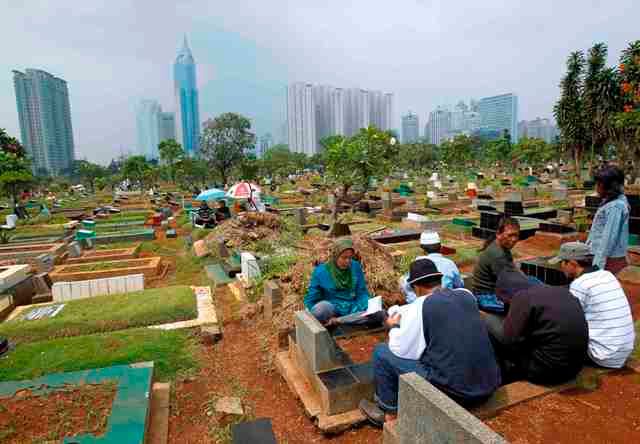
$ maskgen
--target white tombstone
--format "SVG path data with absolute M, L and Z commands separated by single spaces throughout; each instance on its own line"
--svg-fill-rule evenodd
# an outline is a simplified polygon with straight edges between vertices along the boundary
M 245 252 L 241 252 L 241 270 L 242 276 L 245 282 L 250 282 L 261 275 L 260 269 L 256 259 L 251 253 Z

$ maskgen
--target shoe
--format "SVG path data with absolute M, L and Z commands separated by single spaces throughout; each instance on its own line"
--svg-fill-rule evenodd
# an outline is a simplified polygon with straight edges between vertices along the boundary
M 385 420 L 385 415 L 383 411 L 377 406 L 377 404 L 366 399 L 362 399 L 359 404 L 359 407 L 362 412 L 375 427 L 382 428 Z

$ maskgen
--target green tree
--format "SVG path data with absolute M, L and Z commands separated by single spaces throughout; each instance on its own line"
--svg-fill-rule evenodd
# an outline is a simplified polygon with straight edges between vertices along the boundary
M 161 141 L 158 147 L 160 155 L 161 160 L 168 166 L 170 179 L 174 184 L 176 179 L 175 176 L 175 167 L 176 163 L 180 161 L 185 155 L 184 151 L 181 145 L 173 139 Z
M 640 166 L 640 40 L 631 43 L 622 53 L 619 66 L 617 72 L 619 80 L 619 90 L 621 94 L 619 107 L 617 111 L 612 117 L 613 134 L 612 138 L 616 145 L 617 152 L 622 164 L 630 175 L 633 182 L 638 176 L 638 170 Z
M 501 138 L 485 142 L 482 149 L 483 155 L 483 159 L 493 167 L 496 163 L 502 166 L 511 158 L 512 152 L 511 136 L 509 130 L 505 129 Z
M 133 183 L 138 183 L 142 186 L 144 186 L 145 180 L 145 174 L 149 174 L 146 172 L 151 168 L 147 162 L 144 156 L 140 155 L 132 156 L 125 159 L 122 168 L 122 174 L 123 178 L 128 180 Z
M 448 167 L 453 169 L 457 168 L 464 170 L 469 163 L 473 161 L 479 141 L 470 136 L 464 135 L 457 135 L 451 140 L 447 140 L 441 143 L 439 147 L 440 154 L 440 158 Z
M 251 124 L 248 118 L 235 113 L 225 113 L 205 123 L 200 143 L 200 155 L 208 164 L 210 168 L 219 174 L 224 184 L 227 184 L 231 171 L 241 163 L 246 156 L 247 152 L 255 147 L 255 136 L 251 131 Z
M 542 139 L 524 137 L 519 140 L 517 144 L 513 146 L 512 155 L 513 162 L 527 165 L 533 167 L 543 165 L 555 158 L 557 150 L 555 146 L 546 142 Z
M 176 164 L 176 176 L 177 180 L 184 189 L 192 189 L 195 184 L 201 188 L 205 186 L 208 177 L 210 173 L 207 163 L 203 160 L 195 158 L 185 157 Z
M 34 180 L 31 170 L 30 161 L 26 158 L 17 154 L 17 152 L 11 152 L 0 150 L 0 193 L 10 198 L 12 202 L 12 207 L 15 212 L 20 192 L 26 187 L 30 185 Z
M 422 171 L 432 167 L 437 160 L 437 147 L 431 144 L 419 142 L 416 143 L 404 144 L 400 146 L 398 150 L 397 165 L 400 168 L 406 171 Z
M 95 192 L 95 184 L 97 179 L 102 178 L 107 175 L 107 170 L 103 167 L 101 165 L 95 164 L 85 160 L 77 160 L 73 162 L 72 171 L 72 175 L 76 177 L 89 186 L 91 192 Z
M 568 148 L 575 163 L 576 178 L 579 182 L 585 150 L 591 144 L 587 123 L 583 94 L 584 87 L 583 80 L 585 61 L 584 55 L 580 50 L 570 55 L 567 62 L 567 72 L 560 83 L 561 95 L 554 108 L 554 114 L 560 131 L 562 144 Z
M 336 137 L 327 147 L 325 153 L 326 170 L 328 178 L 335 184 L 339 186 L 339 192 L 336 196 L 336 204 L 333 210 L 332 217 L 334 227 L 336 226 L 338 210 L 341 203 L 346 201 L 350 189 L 355 185 L 359 185 L 366 191 L 370 180 L 374 176 L 385 176 L 390 173 L 393 162 L 397 155 L 397 147 L 390 133 L 381 131 L 374 127 L 362 128 L 359 133 L 349 138 Z M 331 233 L 335 233 L 332 228 Z
M 4 129 L 0 127 L 0 148 L 3 152 L 12 153 L 16 154 L 19 157 L 25 157 L 25 151 L 23 147 L 18 140 L 8 135 Z
M 614 69 L 606 67 L 606 62 L 608 50 L 604 43 L 599 43 L 590 48 L 587 64 L 587 69 L 584 82 L 584 104 L 586 116 L 586 125 L 591 144 L 591 156 L 590 169 L 592 170 L 596 154 L 605 154 L 605 149 L 613 134 L 612 117 L 621 107 L 621 99 L 618 75 Z

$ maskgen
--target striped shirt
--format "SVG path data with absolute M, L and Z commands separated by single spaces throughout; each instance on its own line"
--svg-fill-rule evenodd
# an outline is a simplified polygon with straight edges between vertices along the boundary
M 635 334 L 631 310 L 626 296 L 619 282 L 613 274 L 604 270 L 598 270 L 589 273 L 585 273 L 573 281 L 570 287 L 570 291 L 579 301 L 583 309 L 589 330 L 589 340 L 588 353 L 590 358 L 600 366 L 611 368 L 621 368 L 634 348 Z

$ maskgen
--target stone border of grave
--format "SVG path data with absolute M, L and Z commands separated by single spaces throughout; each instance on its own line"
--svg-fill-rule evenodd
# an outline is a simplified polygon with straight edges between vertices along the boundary
M 59 302 L 71 300 L 90 298 L 99 296 L 112 295 L 140 291 L 144 290 L 144 274 L 133 274 L 122 276 L 81 281 L 59 282 L 55 282 L 52 287 L 52 296 L 54 302 Z
M 25 264 L 20 265 L 0 266 L 0 292 L 3 292 L 15 286 L 29 277 L 30 273 L 30 266 Z
M 211 290 L 210 287 L 191 287 L 196 298 L 198 315 L 196 319 L 164 324 L 149 326 L 147 328 L 166 330 L 174 330 L 188 328 L 218 325 L 218 320 L 216 311 L 213 303 Z
M 72 272 L 68 271 L 71 267 L 75 267 L 85 264 L 71 265 L 64 265 L 55 267 L 52 273 L 50 273 L 50 277 L 53 282 L 75 281 L 79 281 L 113 277 L 135 274 L 143 274 L 146 279 L 151 279 L 159 275 L 161 271 L 162 257 L 144 257 L 146 258 L 129 259 L 122 261 L 128 263 L 127 267 L 121 268 L 114 268 L 105 270 L 87 271 Z M 108 262 L 116 263 L 120 261 L 105 261 Z M 131 266 L 132 263 L 141 265 L 135 265 Z
M 68 258 L 64 263 L 68 265 L 81 264 L 102 261 L 107 261 L 124 260 L 137 258 L 138 251 L 140 244 L 130 248 L 88 251 L 78 257 L 72 258 Z
M 62 242 L 55 242 L 57 243 L 35 244 L 13 245 L 9 244 L 0 246 L 0 261 L 3 260 L 16 259 L 20 260 L 34 258 L 42 254 L 49 254 L 56 256 L 62 253 L 66 245 Z

